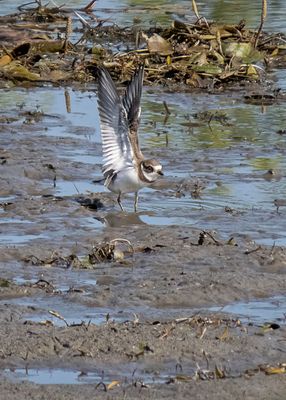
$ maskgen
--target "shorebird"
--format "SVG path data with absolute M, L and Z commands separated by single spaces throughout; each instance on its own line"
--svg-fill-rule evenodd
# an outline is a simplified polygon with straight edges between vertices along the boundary
M 142 91 L 144 70 L 144 66 L 140 66 L 136 71 L 128 85 L 125 92 L 121 98 L 108 71 L 104 68 L 98 68 L 98 108 L 99 112 L 102 142 L 103 160 L 103 165 L 102 170 L 105 180 L 104 185 L 111 191 L 118 194 L 117 201 L 122 211 L 124 211 L 121 202 L 121 195 L 127 193 L 135 193 L 134 210 L 136 213 L 138 204 L 138 191 L 143 188 L 147 187 L 157 180 L 160 175 L 163 175 L 162 166 L 156 159 L 145 159 L 140 149 L 138 135 L 139 120 L 141 112 L 140 102 Z

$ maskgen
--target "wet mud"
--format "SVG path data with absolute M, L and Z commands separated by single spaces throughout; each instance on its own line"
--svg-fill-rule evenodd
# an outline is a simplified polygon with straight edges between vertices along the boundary
M 270 311 L 265 319 L 263 310 L 259 319 L 223 312 L 223 306 L 245 300 L 270 298 L 275 294 L 285 295 L 286 279 L 285 275 L 286 259 L 285 249 L 281 247 L 263 247 L 250 240 L 224 241 L 217 233 L 176 226 L 161 227 L 136 224 L 137 215 L 116 213 L 111 200 L 96 194 L 104 206 L 98 210 L 86 208 L 73 198 L 59 199 L 49 197 L 33 202 L 31 209 L 24 200 L 18 209 L 29 210 L 37 221 L 37 210 L 42 207 L 53 210 L 53 215 L 61 216 L 61 229 L 54 219 L 54 233 L 25 243 L 2 246 L 0 267 L 1 349 L 1 394 L 8 398 L 85 398 L 92 395 L 98 398 L 182 398 L 191 394 L 196 398 L 229 398 L 230 393 L 233 397 L 253 398 L 280 398 L 285 388 L 285 303 L 273 300 L 272 306 L 276 313 Z M 81 226 L 80 219 L 90 215 L 102 216 L 109 207 L 113 210 L 111 214 L 118 225 L 96 230 L 91 226 Z M 221 307 L 221 311 L 210 311 L 214 305 Z
M 100 145 L 89 139 L 93 131 L 68 123 L 68 119 L 55 113 L 47 115 L 19 114 L 13 108 L 5 113 L 1 126 L 1 187 L 0 328 L 1 346 L 0 350 L 1 392 L 7 399 L 85 398 L 92 395 L 101 398 L 181 398 L 191 395 L 196 398 L 229 398 L 230 394 L 237 398 L 281 398 L 285 389 L 285 279 L 286 258 L 285 247 L 277 245 L 266 246 L 252 237 L 260 238 L 263 220 L 267 231 L 271 231 L 271 221 L 281 221 L 285 212 L 282 204 L 278 211 L 273 203 L 259 212 L 227 206 L 204 208 L 204 194 L 216 176 L 200 172 L 198 179 L 170 174 L 155 187 L 141 194 L 139 213 L 131 213 L 133 198 L 127 195 L 123 200 L 128 212 L 120 212 L 113 195 L 104 191 L 100 178 Z M 180 169 L 172 149 L 152 147 L 151 152 L 157 158 L 164 156 L 166 168 Z M 245 314 L 238 305 L 254 299 L 266 301 L 257 319 L 255 311 Z M 208 160 L 195 161 L 194 173 L 205 170 Z M 269 173 L 271 185 L 280 185 L 284 182 L 283 174 L 277 178 Z M 251 233 L 243 232 L 247 218 L 253 224 Z M 224 312 L 224 306 L 237 305 L 235 311 Z M 64 127 L 57 133 L 58 120 Z M 256 227 L 251 217 L 260 222 Z

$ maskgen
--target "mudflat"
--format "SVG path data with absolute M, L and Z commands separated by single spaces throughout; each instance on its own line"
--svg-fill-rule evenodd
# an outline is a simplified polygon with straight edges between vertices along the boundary
M 221 68 L 222 61 L 229 65 L 232 53 L 222 60 L 222 41 L 254 38 L 242 23 L 225 31 L 214 23 L 215 34 L 208 35 L 209 23 L 183 24 L 178 22 L 171 28 L 157 31 L 166 37 L 161 43 L 176 39 L 179 67 L 173 64 L 170 51 L 154 55 L 150 41 L 144 57 L 150 61 L 146 82 L 152 86 L 143 93 L 142 146 L 144 153 L 163 161 L 166 176 L 152 188 L 140 193 L 139 213 L 132 213 L 132 196 L 122 198 L 126 212 L 119 211 L 114 195 L 105 191 L 101 178 L 101 147 L 99 138 L 94 77 L 90 65 L 93 55 L 83 43 L 87 40 L 85 24 L 71 35 L 70 9 L 38 7 L 34 10 L 22 10 L 27 23 L 25 43 L 17 47 L 21 41 L 16 30 L 5 26 L 9 22 L 17 23 L 19 15 L 1 18 L 6 49 L 10 45 L 9 54 L 1 53 L 1 84 L 3 108 L 0 120 L 0 399 L 171 399 L 283 399 L 285 394 L 286 350 L 286 328 L 285 167 L 285 129 L 283 125 L 285 93 L 266 82 L 259 66 L 249 66 L 237 56 L 230 74 Z M 121 76 L 121 83 L 126 83 L 131 61 L 137 62 L 140 53 L 126 53 L 119 63 L 117 52 L 111 53 L 109 47 L 95 54 L 94 64 L 109 60 L 114 77 Z M 285 66 L 284 48 L 280 46 L 281 35 L 270 36 L 263 32 L 256 36 L 262 43 L 255 57 L 265 50 L 268 58 L 267 67 Z M 133 31 L 102 24 L 98 27 L 101 46 L 110 39 L 114 46 L 133 45 Z M 66 40 L 47 40 L 45 36 L 32 46 L 28 45 L 40 23 L 54 35 L 54 23 L 66 36 Z M 188 65 L 184 62 L 189 56 L 181 42 L 188 35 L 202 54 Z M 210 40 L 217 40 L 221 48 L 214 52 Z M 75 60 L 74 48 L 81 52 L 82 60 Z M 198 39 L 206 46 L 201 48 L 196 44 Z M 241 50 L 250 51 L 249 43 Z M 80 38 L 79 45 L 71 44 Z
M 200 231 L 188 228 L 172 227 L 129 226 L 107 229 L 95 238 L 100 243 L 117 239 L 112 255 L 115 259 L 101 261 L 91 264 L 83 261 L 95 254 L 94 239 L 80 232 L 78 240 L 78 262 L 73 248 L 63 241 L 60 248 L 53 242 L 7 247 L 1 257 L 1 377 L 1 393 L 6 399 L 42 398 L 84 399 L 91 395 L 97 398 L 183 398 L 191 395 L 196 398 L 227 399 L 231 395 L 236 398 L 280 399 L 285 391 L 285 316 L 281 307 L 281 318 L 262 323 L 220 311 L 212 312 L 209 307 L 253 298 L 257 299 L 285 293 L 285 248 L 271 248 L 243 242 L 233 245 L 208 235 L 198 244 L 202 235 Z M 52 382 L 65 371 L 74 371 L 75 377 L 63 378 L 75 384 L 42 385 L 25 381 L 30 376 L 31 381 L 41 377 L 41 371 L 51 371 L 45 383 Z M 13 273 L 13 265 L 20 266 L 39 278 L 29 283 L 15 284 L 10 278 Z M 86 273 L 96 278 L 96 284 L 80 281 Z M 101 314 L 96 321 L 91 313 L 100 309 Z M 80 305 L 84 313 L 75 316 Z M 73 267 L 66 261 L 71 259 L 70 254 L 75 254 L 72 259 Z M 130 242 L 120 242 L 120 238 Z

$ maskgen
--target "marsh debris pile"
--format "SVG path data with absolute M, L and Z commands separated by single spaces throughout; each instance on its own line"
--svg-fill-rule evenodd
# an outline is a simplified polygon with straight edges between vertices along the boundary
M 47 82 L 85 82 L 94 80 L 96 65 L 104 64 L 110 71 L 114 78 L 122 82 L 127 81 L 137 65 L 144 62 L 146 66 L 145 83 L 157 85 L 164 84 L 183 83 L 190 87 L 210 89 L 216 87 L 222 88 L 230 82 L 238 82 L 242 84 L 249 81 L 264 81 L 266 67 L 277 66 L 284 67 L 286 62 L 285 47 L 285 37 L 281 34 L 268 34 L 260 30 L 256 31 L 247 28 L 243 20 L 235 25 L 219 24 L 199 18 L 191 24 L 175 19 L 169 27 L 154 27 L 144 30 L 137 24 L 127 27 L 120 27 L 108 21 L 100 20 L 95 16 L 97 10 L 92 11 L 90 6 L 77 11 L 64 6 L 56 7 L 47 7 L 38 1 L 32 6 L 20 6 L 18 13 L 0 18 L 0 75 L 4 81 L 14 84 L 21 82 L 33 82 L 38 85 Z
M 85 269 L 89 269 L 94 268 L 94 265 L 107 262 L 123 262 L 126 257 L 130 256 L 135 252 L 147 252 L 145 248 L 140 248 L 134 249 L 129 240 L 121 238 L 117 238 L 112 240 L 97 244 L 92 246 L 88 253 L 81 256 L 79 256 L 73 253 L 66 255 L 62 255 L 55 251 L 50 255 L 46 257 L 38 257 L 36 254 L 24 256 L 22 260 L 27 264 L 32 265 L 50 267 L 72 268 Z

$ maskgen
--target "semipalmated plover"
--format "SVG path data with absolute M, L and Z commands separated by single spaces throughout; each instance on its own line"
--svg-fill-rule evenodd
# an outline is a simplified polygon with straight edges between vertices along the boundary
M 105 180 L 105 185 L 109 190 L 118 194 L 117 201 L 122 211 L 124 211 L 121 202 L 121 195 L 127 193 L 131 193 L 135 192 L 134 211 L 137 212 L 138 198 L 138 192 L 141 188 L 149 186 L 162 174 L 162 165 L 154 159 L 145 159 L 140 149 L 138 135 L 139 120 L 141 111 L 140 103 L 143 83 L 144 67 L 140 66 L 129 83 L 123 96 L 119 96 L 118 92 L 108 71 L 104 68 L 98 68 L 98 106 L 100 121 L 102 142 L 103 158 L 104 163 L 102 169 Z

